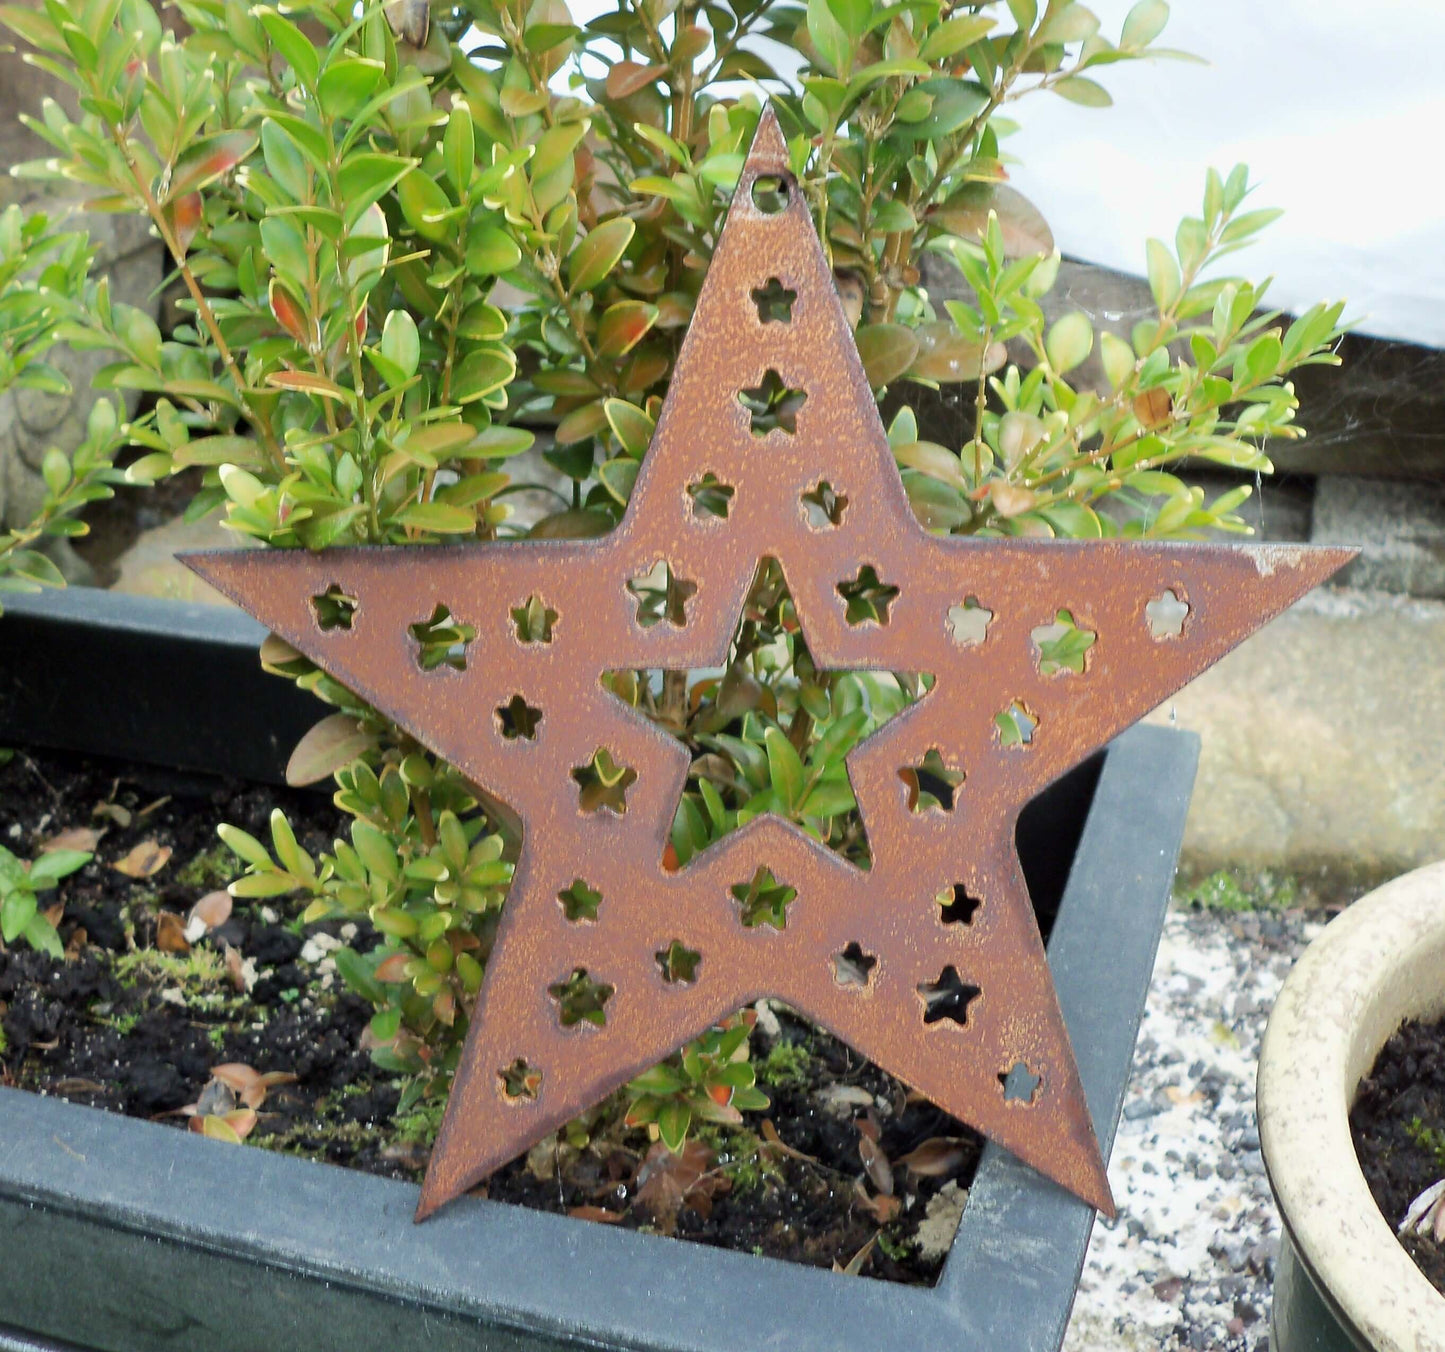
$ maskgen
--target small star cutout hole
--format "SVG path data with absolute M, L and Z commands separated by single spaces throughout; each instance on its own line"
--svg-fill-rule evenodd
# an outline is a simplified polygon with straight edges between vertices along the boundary
M 753 289 L 749 295 L 757 308 L 759 321 L 765 324 L 773 322 L 790 323 L 792 319 L 792 307 L 797 298 L 797 292 L 784 287 L 778 277 L 771 277 L 765 286 Z
M 849 500 L 847 496 L 837 493 L 828 481 L 820 481 L 813 489 L 801 495 L 800 500 L 808 526 L 814 530 L 823 530 L 841 525 Z
M 1078 626 L 1069 610 L 1058 610 L 1054 622 L 1033 628 L 1031 635 L 1035 650 L 1037 667 L 1041 675 L 1050 676 L 1062 673 L 1082 674 L 1086 668 L 1087 656 L 1097 639 L 1097 632 Z
M 690 984 L 697 980 L 697 969 L 701 960 L 701 953 L 688 948 L 677 939 L 673 939 L 667 948 L 654 954 L 664 982 L 671 984 L 680 982 Z
M 1026 1064 L 1021 1061 L 1016 1061 L 1010 1070 L 999 1074 L 998 1079 L 1006 1102 L 1017 1102 L 1030 1105 L 1034 1102 L 1041 1084 L 1041 1077 L 1032 1073 Z
M 567 888 L 558 893 L 558 900 L 562 906 L 565 917 L 569 922 L 578 923 L 596 921 L 602 894 L 588 885 L 583 879 L 578 878 Z
M 319 628 L 325 632 L 336 630 L 350 630 L 358 607 L 357 597 L 346 594 L 339 585 L 332 584 L 326 591 L 311 598 L 311 605 Z
M 770 869 L 760 866 L 750 881 L 736 884 L 730 889 L 733 897 L 740 905 L 740 920 L 744 927 L 751 928 L 768 925 L 780 931 L 786 928 L 787 907 L 797 896 L 796 889 L 776 879 Z
M 409 632 L 417 644 L 417 661 L 424 670 L 430 671 L 442 666 L 446 666 L 459 671 L 466 670 L 466 651 L 477 634 L 474 627 L 455 620 L 447 606 L 438 603 L 429 619 L 409 625 Z
M 941 890 L 935 898 L 940 908 L 939 917 L 941 922 L 946 925 L 956 924 L 971 925 L 974 915 L 981 904 L 980 900 L 970 895 L 963 884 L 959 883 Z
M 548 986 L 548 993 L 558 1005 L 558 1018 L 563 1027 L 570 1027 L 585 1022 L 601 1027 L 606 1024 L 605 1005 L 615 992 L 611 984 L 598 983 L 589 976 L 586 968 L 578 967 L 564 980 Z
M 835 955 L 833 959 L 835 981 L 842 987 L 863 990 L 870 984 L 872 970 L 877 966 L 877 956 L 865 952 L 856 940 L 848 944 L 842 952 Z
M 934 811 L 952 812 L 955 804 L 955 790 L 965 781 L 965 773 L 946 768 L 938 748 L 930 748 L 919 765 L 900 769 L 897 773 L 907 788 L 909 810 L 915 813 Z
M 951 606 L 947 613 L 947 623 L 952 639 L 961 646 L 972 646 L 982 644 L 986 638 L 988 627 L 994 618 L 994 612 L 982 606 L 976 596 L 968 596 L 962 606 Z
M 781 431 L 789 435 L 797 433 L 796 419 L 807 398 L 806 392 L 799 388 L 788 387 L 777 370 L 769 368 L 758 385 L 741 389 L 736 398 L 750 413 L 750 429 L 754 436 L 763 437 L 774 431 Z
M 626 792 L 638 777 L 634 769 L 616 764 L 607 748 L 599 748 L 588 763 L 573 768 L 570 775 L 579 786 L 579 807 L 584 812 L 606 811 L 620 817 L 626 814 Z
M 527 703 L 521 694 L 515 694 L 508 703 L 497 708 L 495 712 L 499 729 L 505 740 L 535 740 L 542 717 L 542 710 Z
M 1166 590 L 1162 595 L 1149 602 L 1144 609 L 1153 639 L 1160 640 L 1180 636 L 1190 611 L 1189 605 L 1174 590 Z
M 845 601 L 847 623 L 852 626 L 868 623 L 887 625 L 889 618 L 889 607 L 899 594 L 899 587 L 882 583 L 872 565 L 864 564 L 855 579 L 838 583 L 836 590 Z
M 523 606 L 513 608 L 510 612 L 518 641 L 525 644 L 552 642 L 554 625 L 558 617 L 558 612 L 548 606 L 534 593 Z
M 708 472 L 701 479 L 688 484 L 687 491 L 692 503 L 692 513 L 695 518 L 702 519 L 709 518 L 728 519 L 735 487 L 719 480 L 715 474 Z
M 685 608 L 687 601 L 697 593 L 697 584 L 690 580 L 677 577 L 667 562 L 659 559 L 648 572 L 628 580 L 627 588 L 638 600 L 636 618 L 642 629 L 650 628 L 664 621 L 676 628 L 682 628 L 686 622 Z
M 994 721 L 1001 745 L 1007 748 L 1026 747 L 1031 744 L 1038 726 L 1038 719 L 1019 701 L 1015 700 L 994 717 Z
M 968 1006 L 981 994 L 980 988 L 965 982 L 960 977 L 952 964 L 944 967 L 937 981 L 922 983 L 916 988 L 924 1004 L 923 1022 L 928 1025 L 947 1020 L 966 1027 Z
M 533 1068 L 523 1058 L 518 1058 L 508 1066 L 497 1072 L 503 1096 L 510 1104 L 536 1100 L 541 1086 L 541 1073 Z

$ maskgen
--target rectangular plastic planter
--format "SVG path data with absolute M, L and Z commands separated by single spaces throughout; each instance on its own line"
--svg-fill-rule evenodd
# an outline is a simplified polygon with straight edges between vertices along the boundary
M 80 1347 L 119 1352 L 269 1352 L 283 1348 L 371 1352 L 609 1348 L 656 1352 L 811 1352 L 908 1347 L 965 1352 L 1053 1352 L 1061 1343 L 1093 1220 L 1093 1211 L 992 1145 L 986 1147 L 950 1257 L 935 1289 L 906 1288 L 464 1197 L 421 1227 L 411 1223 L 416 1187 L 256 1150 L 222 1146 L 180 1131 L 10 1090 L 0 1090 L 0 1352 Z M 231 611 L 71 595 L 21 600 L 0 621 L 0 744 L 45 744 L 199 767 L 213 747 L 212 771 L 272 778 L 291 739 L 316 713 L 278 681 L 255 674 L 256 627 Z M 1097 1131 L 1107 1154 L 1116 1126 L 1185 819 L 1198 750 L 1191 734 L 1139 726 L 1038 798 L 1020 822 L 1019 847 L 1036 905 L 1057 910 L 1048 953 Z M 73 694 L 95 701 L 106 714 L 87 723 L 65 715 Z

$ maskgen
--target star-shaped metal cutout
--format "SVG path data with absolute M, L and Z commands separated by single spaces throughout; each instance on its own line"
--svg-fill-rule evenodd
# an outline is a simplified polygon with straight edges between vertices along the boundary
M 517 813 L 526 828 L 520 858 L 417 1210 L 420 1219 L 732 1011 L 763 996 L 778 997 L 1086 1201 L 1112 1213 L 1111 1193 L 1014 846 L 1015 820 L 1028 800 L 1343 564 L 1348 550 L 936 538 L 914 519 L 774 114 L 768 110 L 759 126 L 625 518 L 606 538 L 437 548 L 213 553 L 187 560 L 202 576 Z M 663 860 L 690 759 L 684 746 L 621 705 L 599 682 L 607 670 L 717 667 L 723 661 L 756 566 L 766 556 L 780 562 L 818 667 L 934 672 L 929 695 L 853 751 L 846 764 L 874 858 L 864 873 L 778 817 L 760 816 L 674 871 Z M 662 561 L 697 591 L 649 613 L 628 585 Z M 416 624 L 470 626 L 465 659 L 420 665 Z M 950 810 L 917 811 L 925 789 L 943 784 Z M 759 177 L 782 183 L 781 210 L 751 191 Z M 790 291 L 786 315 L 754 298 Z

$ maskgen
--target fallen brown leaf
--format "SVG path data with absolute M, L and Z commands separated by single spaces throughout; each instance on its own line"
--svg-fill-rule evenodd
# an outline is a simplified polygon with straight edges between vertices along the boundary
M 225 944 L 223 952 L 226 974 L 234 989 L 239 993 L 244 993 L 246 989 L 246 981 L 243 958 L 240 950 L 229 944 Z
M 73 827 L 62 831 L 41 843 L 40 850 L 43 854 L 59 850 L 73 850 L 85 852 L 93 852 L 105 831 L 82 827 Z
M 859 1155 L 869 1178 L 881 1194 L 892 1195 L 894 1187 L 892 1168 L 887 1156 L 877 1139 L 862 1131 L 862 1122 L 867 1119 L 860 1119 Z M 877 1123 L 870 1123 L 875 1131 Z
M 623 1219 L 623 1214 L 597 1206 L 582 1205 L 568 1209 L 567 1215 L 573 1218 L 587 1220 L 607 1224 L 617 1223 Z
M 42 914 L 52 927 L 58 927 L 64 916 L 64 902 L 56 902 L 44 910 Z
M 928 1138 L 912 1151 L 898 1159 L 895 1163 L 906 1167 L 914 1174 L 921 1177 L 943 1177 L 956 1173 L 966 1157 L 965 1143 L 959 1138 L 945 1137 Z
M 881 1231 L 867 1241 L 854 1255 L 845 1266 L 834 1260 L 833 1271 L 847 1275 L 859 1275 L 863 1267 L 866 1263 L 878 1241 Z
M 637 1202 L 650 1213 L 663 1231 L 669 1234 L 675 1227 L 678 1213 L 684 1205 L 706 1218 L 711 1214 L 713 1197 L 729 1190 L 730 1180 L 722 1173 L 712 1171 L 716 1158 L 712 1150 L 700 1140 L 688 1140 L 681 1152 L 675 1154 L 659 1141 L 650 1148 L 638 1174 Z
M 861 1180 L 855 1180 L 854 1187 L 855 1198 L 858 1205 L 867 1212 L 881 1225 L 885 1225 L 895 1219 L 902 1209 L 903 1204 L 901 1199 L 886 1193 L 875 1195 L 870 1194 Z
M 106 801 L 97 803 L 92 812 L 92 816 L 108 819 L 123 829 L 128 828 L 132 823 L 133 815 L 128 809 L 118 804 Z
M 191 909 L 189 919 L 202 921 L 208 931 L 225 923 L 232 914 L 233 902 L 229 893 L 223 890 L 217 890 L 206 894 L 199 899 Z
M 173 850 L 168 846 L 163 846 L 151 838 L 138 844 L 121 859 L 113 864 L 114 869 L 133 879 L 142 879 L 151 877 L 162 869 L 170 859 Z
M 155 946 L 164 953 L 187 954 L 190 950 L 190 945 L 185 936 L 185 927 L 178 915 L 168 911 L 162 911 L 157 915 Z
M 771 1119 L 764 1119 L 761 1124 L 760 1133 L 766 1145 L 779 1154 L 810 1164 L 817 1164 L 818 1160 L 814 1157 L 787 1145 L 780 1137 Z

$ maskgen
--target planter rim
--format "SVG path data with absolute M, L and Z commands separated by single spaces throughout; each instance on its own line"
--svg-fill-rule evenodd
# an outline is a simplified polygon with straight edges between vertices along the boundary
M 1310 944 L 1283 985 L 1261 1046 L 1256 1107 L 1263 1156 L 1284 1224 L 1301 1260 L 1350 1332 L 1380 1352 L 1445 1352 L 1445 1301 L 1416 1266 L 1377 1207 L 1358 1162 L 1347 1118 L 1359 1085 L 1387 1039 L 1409 1018 L 1436 1018 L 1445 1008 L 1445 864 L 1444 860 L 1401 876 L 1351 905 Z

